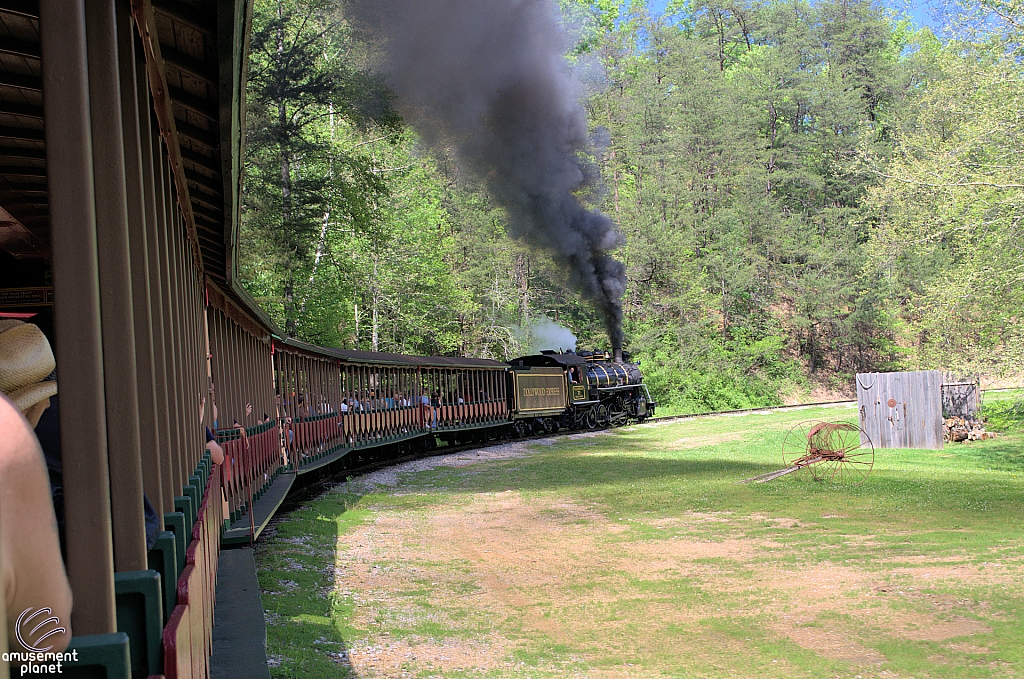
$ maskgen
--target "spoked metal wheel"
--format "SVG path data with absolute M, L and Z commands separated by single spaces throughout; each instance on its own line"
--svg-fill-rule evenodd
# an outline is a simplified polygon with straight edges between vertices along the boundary
M 857 485 L 866 480 L 874 465 L 874 448 L 867 434 L 855 424 L 844 422 L 805 421 L 794 426 L 787 435 L 783 445 L 784 462 L 789 467 L 809 467 L 815 480 L 852 485 Z
M 597 414 L 598 426 L 603 428 L 608 426 L 610 422 L 610 412 L 608 407 L 603 404 L 597 405 Z
M 615 427 L 627 425 L 629 416 L 625 410 L 618 407 L 613 407 L 609 413 L 611 426 Z
M 807 455 L 808 442 L 812 428 L 822 423 L 817 420 L 807 420 L 795 424 L 786 435 L 782 448 L 783 463 L 785 467 L 797 466 L 802 467 L 807 463 L 802 459 Z
M 850 423 L 823 423 L 823 426 L 812 432 L 810 454 L 822 455 L 823 459 L 811 467 L 812 474 L 815 480 L 852 485 L 858 485 L 866 480 L 873 468 L 874 456 L 874 448 L 869 438 L 860 427 Z
M 587 412 L 585 419 L 585 425 L 587 429 L 592 430 L 597 428 L 598 424 L 598 416 L 596 407 L 591 407 Z

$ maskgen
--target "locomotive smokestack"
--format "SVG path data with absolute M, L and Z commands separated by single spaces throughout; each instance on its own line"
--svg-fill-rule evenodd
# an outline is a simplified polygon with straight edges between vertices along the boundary
M 613 347 L 613 361 L 620 364 L 623 362 L 622 355 L 622 350 L 621 346 Z
M 485 181 L 491 195 L 507 210 L 509 235 L 545 250 L 569 273 L 569 282 L 600 311 L 612 346 L 622 346 L 622 297 L 626 288 L 625 266 L 608 254 L 623 243 L 622 233 L 607 215 L 584 206 L 577 198 L 594 182 L 595 174 L 582 158 L 589 144 L 585 111 L 578 101 L 579 85 L 574 81 L 564 55 L 568 42 L 559 25 L 556 2 L 548 0 L 352 0 L 352 17 L 366 30 L 382 39 L 385 57 L 381 65 L 396 96 L 396 106 L 428 145 L 442 149 L 454 149 L 461 164 Z

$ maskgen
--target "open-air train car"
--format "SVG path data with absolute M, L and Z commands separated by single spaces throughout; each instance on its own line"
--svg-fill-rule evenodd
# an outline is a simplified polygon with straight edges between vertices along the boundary
M 268 676 L 266 666 L 226 667 L 215 623 L 225 621 L 215 605 L 226 547 L 247 547 L 257 538 L 298 478 L 331 474 L 362 463 L 430 449 L 438 442 L 458 443 L 556 424 L 573 427 L 612 424 L 622 413 L 639 420 L 650 415 L 654 404 L 628 368 L 577 355 L 526 357 L 516 365 L 481 359 L 412 356 L 322 348 L 287 339 L 240 285 L 236 272 L 247 56 L 252 6 L 247 0 L 0 0 L 0 318 L 37 324 L 55 352 L 59 389 L 49 409 L 58 437 L 43 448 L 56 465 L 49 470 L 63 536 L 63 559 L 74 600 L 69 622 L 75 661 L 63 663 L 62 677 L 150 677 Z M 215 465 L 205 448 L 208 432 L 223 446 L 226 462 Z M 13 630 L 0 637 L 0 652 L 24 650 Z M 262 654 L 263 637 L 248 642 Z

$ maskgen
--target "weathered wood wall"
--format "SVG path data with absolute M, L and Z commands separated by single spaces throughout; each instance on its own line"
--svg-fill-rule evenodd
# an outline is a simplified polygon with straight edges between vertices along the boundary
M 918 371 L 920 372 L 870 373 L 857 375 L 857 387 L 860 424 L 876 448 L 906 448 L 943 449 L 941 385 L 943 381 L 940 371 Z

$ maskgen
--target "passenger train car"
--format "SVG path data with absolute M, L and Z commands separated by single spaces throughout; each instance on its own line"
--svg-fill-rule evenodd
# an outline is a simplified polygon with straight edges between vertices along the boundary
M 293 487 L 355 467 L 451 444 L 548 431 L 611 426 L 650 417 L 655 408 L 636 365 L 596 353 L 544 353 L 507 362 L 455 357 L 421 357 L 316 347 L 286 337 L 238 282 L 237 251 L 244 142 L 247 57 L 253 0 L 0 0 L 0 318 L 38 324 L 54 350 L 58 388 L 48 410 L 59 437 L 45 445 L 57 516 L 63 527 L 63 560 L 75 603 L 68 621 L 74 660 L 61 667 L 62 677 L 195 679 L 268 676 L 262 634 L 231 636 L 234 587 L 240 568 L 254 569 L 250 549 Z M 13 628 L 0 635 L 0 677 L 6 671 L 3 653 L 26 650 Z M 207 430 L 223 446 L 225 462 L 216 465 L 206 448 Z M 257 593 L 256 599 L 249 627 L 263 625 Z M 0 605 L 0 621 L 19 616 Z M 17 659 L 9 669 L 19 675 L 27 664 Z

